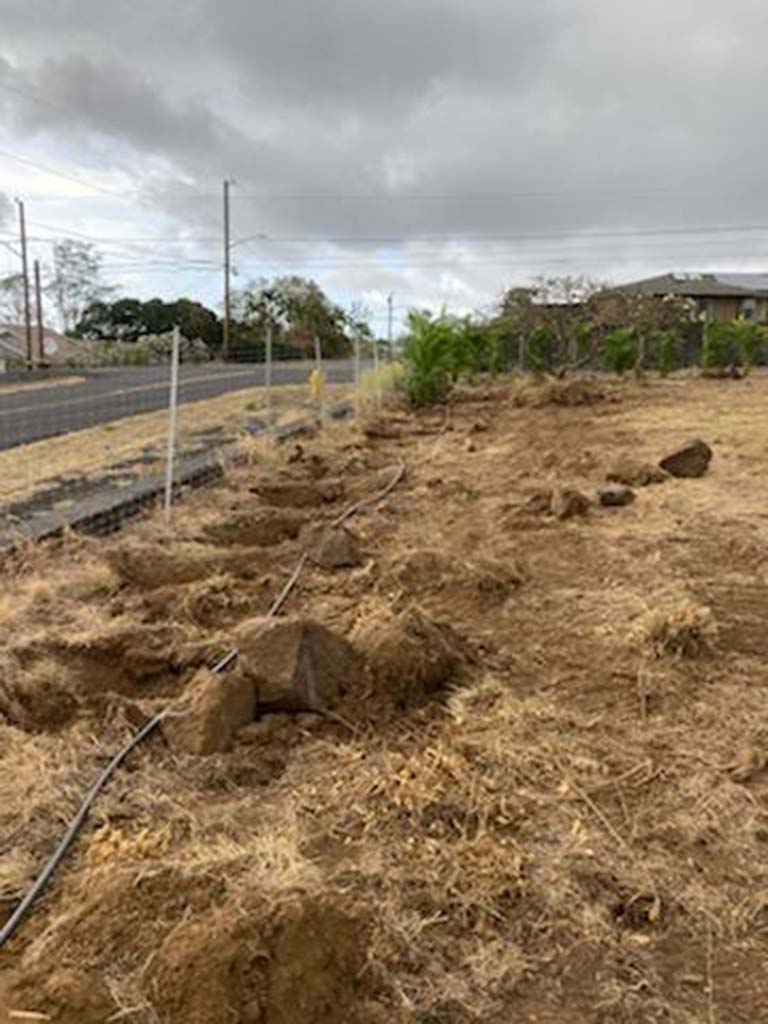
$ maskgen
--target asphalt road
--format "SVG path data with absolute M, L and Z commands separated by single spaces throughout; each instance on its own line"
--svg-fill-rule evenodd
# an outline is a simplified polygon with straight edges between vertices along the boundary
M 85 378 L 81 384 L 57 385 L 55 377 L 40 377 L 40 388 L 3 394 L 3 379 L 0 374 L 0 450 L 144 413 L 167 408 L 169 396 L 169 368 L 164 366 L 77 371 L 72 376 Z M 179 400 L 182 405 L 214 398 L 232 391 L 264 385 L 264 364 L 230 364 L 189 365 L 180 367 Z M 280 362 L 273 365 L 273 384 L 306 384 L 314 364 L 306 362 Z M 324 367 L 329 383 L 351 382 L 354 378 L 354 363 L 350 360 L 326 362 Z M 33 372 L 24 381 L 37 382 Z

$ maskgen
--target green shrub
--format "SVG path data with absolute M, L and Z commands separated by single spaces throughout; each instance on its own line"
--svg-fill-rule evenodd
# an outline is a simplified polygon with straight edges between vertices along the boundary
M 409 332 L 403 348 L 403 359 L 405 370 L 402 380 L 402 389 L 409 403 L 416 407 L 430 406 L 444 400 L 450 388 L 451 378 L 457 359 L 454 333 L 456 329 L 455 323 L 445 317 L 433 318 L 428 313 L 412 312 L 409 316 Z
M 750 320 L 740 319 L 734 321 L 730 326 L 732 345 L 738 353 L 742 366 L 749 370 L 757 361 L 768 338 L 768 332 L 766 328 Z
M 707 322 L 704 331 L 701 355 L 701 365 L 706 370 L 723 368 L 735 362 L 736 353 L 734 349 L 733 336 L 731 325 L 717 322 Z
M 653 362 L 663 378 L 681 365 L 681 341 L 679 333 L 673 329 L 653 331 L 650 337 L 651 357 Z
M 535 328 L 526 340 L 526 368 L 538 375 L 544 374 L 552 368 L 555 351 L 555 340 L 553 328 L 549 325 L 545 324 Z
M 606 368 L 610 371 L 617 374 L 623 374 L 636 365 L 639 353 L 638 343 L 634 333 L 631 329 L 623 328 L 618 328 L 609 333 L 604 340 L 604 360 Z

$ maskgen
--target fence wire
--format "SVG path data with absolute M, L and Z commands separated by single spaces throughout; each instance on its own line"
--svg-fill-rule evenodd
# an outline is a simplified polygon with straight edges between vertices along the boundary
M 44 535 L 79 518 L 92 519 L 101 533 L 118 526 L 131 504 L 143 504 L 149 491 L 162 495 L 168 455 L 171 366 L 169 360 L 157 365 L 106 367 L 68 367 L 0 372 L 0 550 L 21 537 Z M 214 473 L 228 453 L 239 447 L 263 443 L 265 437 L 303 419 L 324 419 L 336 403 L 354 404 L 356 375 L 368 369 L 371 360 L 339 359 L 296 358 L 296 350 L 274 342 L 271 368 L 267 364 L 265 348 L 237 352 L 237 362 L 189 362 L 182 359 L 179 370 L 174 457 L 174 483 Z

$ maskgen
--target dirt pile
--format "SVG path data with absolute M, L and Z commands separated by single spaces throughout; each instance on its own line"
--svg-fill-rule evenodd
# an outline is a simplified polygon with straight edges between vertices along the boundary
M 449 626 L 438 624 L 414 607 L 399 614 L 389 616 L 367 624 L 355 637 L 356 645 L 365 652 L 368 671 L 376 698 L 403 708 L 421 702 L 428 696 L 442 689 L 455 679 L 468 658 L 466 646 Z
M 646 462 L 642 462 L 622 456 L 606 474 L 606 480 L 610 483 L 614 483 L 631 487 L 644 487 L 654 484 L 662 483 L 669 479 L 669 474 L 659 467 Z
M 541 381 L 526 381 L 517 388 L 514 394 L 514 400 L 516 405 L 537 408 L 552 406 L 574 407 L 590 406 L 616 399 L 616 395 L 610 392 L 603 384 L 585 377 L 574 377 L 565 379 L 549 379 Z
M 248 511 L 240 510 L 224 518 L 208 524 L 203 528 L 202 535 L 205 540 L 211 543 L 223 546 L 239 545 L 246 546 L 269 547 L 286 541 L 295 539 L 306 522 L 305 516 L 294 511 L 260 508 Z
M 524 581 L 524 572 L 514 560 L 507 563 L 489 559 L 480 559 L 467 563 L 434 549 L 419 549 L 397 560 L 385 576 L 383 585 L 402 591 L 413 597 L 459 600 L 481 606 L 493 606 L 504 602 Z

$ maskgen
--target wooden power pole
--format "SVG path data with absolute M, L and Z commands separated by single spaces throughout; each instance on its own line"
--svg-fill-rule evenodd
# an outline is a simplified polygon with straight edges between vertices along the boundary
M 230 343 L 230 307 L 231 303 L 230 290 L 230 204 L 229 193 L 230 183 L 228 179 L 223 182 L 224 224 L 224 307 L 222 353 L 224 361 L 228 359 Z
M 30 368 L 33 363 L 31 319 L 28 265 L 26 231 L 24 202 L 17 199 L 19 214 L 19 219 L 24 299 L 26 354 L 27 363 Z
M 36 308 L 37 334 L 37 361 L 40 366 L 45 362 L 44 336 L 44 331 L 40 266 L 39 260 L 34 260 L 34 276 Z

